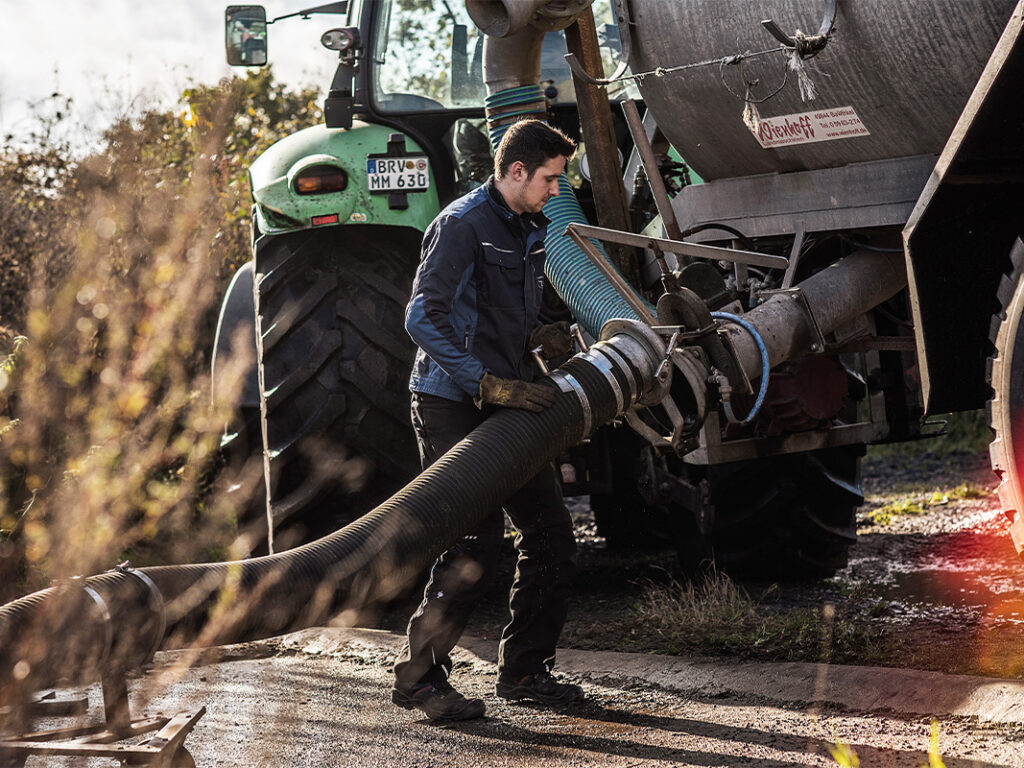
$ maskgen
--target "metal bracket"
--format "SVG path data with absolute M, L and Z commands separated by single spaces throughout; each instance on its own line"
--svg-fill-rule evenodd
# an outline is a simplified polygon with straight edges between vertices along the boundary
M 568 235 L 609 282 L 616 291 L 641 320 L 649 326 L 655 324 L 655 319 L 645 303 L 636 292 L 615 268 L 608 262 L 587 238 L 593 235 L 585 234 L 582 230 L 599 229 L 603 232 L 617 232 L 617 230 L 608 230 L 572 223 L 567 226 L 563 236 Z
M 546 361 L 543 356 L 543 346 L 539 346 L 529 350 L 542 375 L 548 375 L 550 371 Z
M 123 676 L 111 675 L 103 680 L 105 722 L 41 731 L 18 733 L 0 740 L 0 765 L 22 765 L 29 757 L 46 756 L 70 756 L 82 759 L 96 757 L 113 758 L 122 764 L 155 766 L 161 768 L 178 764 L 185 765 L 192 761 L 183 745 L 185 739 L 206 711 L 205 706 L 191 712 L 180 713 L 171 718 L 160 716 L 132 720 L 129 715 L 126 685 Z M 115 744 L 155 731 L 154 735 L 140 744 Z M 66 714 L 79 714 L 77 710 Z
M 643 332 L 671 337 L 664 344 L 664 356 L 654 376 L 656 384 L 655 390 L 639 400 L 637 406 L 651 408 L 660 405 L 671 424 L 671 432 L 663 434 L 645 422 L 635 410 L 627 411 L 624 415 L 625 422 L 638 434 L 659 450 L 671 450 L 680 456 L 696 448 L 699 442 L 697 436 L 707 415 L 707 368 L 700 349 L 695 347 L 681 349 L 676 346 L 685 337 L 689 339 L 715 331 L 713 327 L 688 332 L 684 326 L 658 326 Z M 692 393 L 696 413 L 684 415 L 670 392 L 672 367 L 677 369 L 684 378 Z M 603 337 L 614 333 L 618 324 L 626 321 L 609 321 L 602 333 Z
M 671 202 L 660 173 L 652 147 L 635 103 L 630 98 L 622 103 L 623 112 L 636 149 L 638 151 L 657 210 L 661 217 L 666 232 L 672 240 L 683 240 L 682 232 L 677 222 Z M 661 257 L 661 251 L 657 244 L 652 244 L 656 257 Z M 667 272 L 663 258 L 658 258 L 664 273 Z
M 568 52 L 564 57 L 573 75 L 589 85 L 602 87 L 610 84 L 615 81 L 611 78 L 595 78 L 584 69 L 574 54 Z
M 579 244 L 580 239 L 590 238 L 640 247 L 651 247 L 654 243 L 663 251 L 703 259 L 739 263 L 776 269 L 785 269 L 789 263 L 786 257 L 749 251 L 711 246 L 701 244 L 648 236 L 577 223 L 567 224 L 566 233 Z
M 589 347 L 584 338 L 579 323 L 573 323 L 570 327 L 570 333 L 575 339 L 580 351 L 585 353 L 585 352 L 589 351 Z
M 795 279 L 795 275 L 800 263 L 802 249 L 806 238 L 806 234 L 804 225 L 802 221 L 797 221 L 795 224 L 794 240 L 790 251 L 789 264 L 786 269 L 781 285 L 782 288 L 787 289 L 793 286 Z
M 794 301 L 798 302 L 809 322 L 814 338 L 810 346 L 810 352 L 820 354 L 825 352 L 827 344 L 826 340 L 803 293 L 799 287 L 775 289 L 761 291 L 761 296 L 787 295 Z
M 698 447 L 699 443 L 698 435 L 704 423 L 707 413 L 707 390 L 704 366 L 689 354 L 690 350 L 674 350 L 670 356 L 673 364 L 684 377 L 693 392 L 697 410 L 696 414 L 690 418 L 684 417 L 675 401 L 670 395 L 665 397 L 658 403 L 664 410 L 672 426 L 671 432 L 665 436 L 643 421 L 635 410 L 630 410 L 624 414 L 625 421 L 635 432 L 657 449 L 674 451 L 677 455 L 682 456 Z
M 836 20 L 838 0 L 825 0 L 823 19 L 818 31 L 815 35 L 805 35 L 798 30 L 794 35 L 788 35 L 771 19 L 762 20 L 761 24 L 775 38 L 784 45 L 793 49 L 802 58 L 815 55 L 825 48 L 828 42 Z

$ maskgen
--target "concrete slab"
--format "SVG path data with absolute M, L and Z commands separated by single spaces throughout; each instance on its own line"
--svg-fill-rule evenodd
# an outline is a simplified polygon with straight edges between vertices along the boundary
M 705 697 L 727 694 L 747 696 L 779 703 L 836 705 L 855 712 L 872 713 L 884 712 L 933 717 L 968 716 L 995 723 L 1024 723 L 1024 681 L 889 668 L 801 663 L 751 663 L 714 659 L 690 659 L 653 655 L 559 649 L 556 670 L 595 682 L 614 684 L 641 682 L 679 693 Z M 391 659 L 401 645 L 403 636 L 389 632 L 363 629 L 315 628 L 284 636 L 280 641 L 286 648 L 316 655 L 368 655 Z M 459 658 L 466 662 L 493 665 L 497 658 L 497 642 L 464 636 L 461 646 L 467 653 Z

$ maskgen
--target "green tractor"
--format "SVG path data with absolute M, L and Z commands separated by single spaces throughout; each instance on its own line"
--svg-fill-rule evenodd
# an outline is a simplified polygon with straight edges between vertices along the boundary
M 483 38 L 460 3 L 352 0 L 319 6 L 269 20 L 261 6 L 229 6 L 226 11 L 227 62 L 236 66 L 259 66 L 273 58 L 267 27 L 293 16 L 341 15 L 343 24 L 321 33 L 320 44 L 338 54 L 338 66 L 324 106 L 325 123 L 295 133 L 272 146 L 251 166 L 253 259 L 235 274 L 222 305 L 214 354 L 214 378 L 244 328 L 251 329 L 257 363 L 243 389 L 239 419 L 227 437 L 242 457 L 263 455 L 269 535 L 275 549 L 320 535 L 372 508 L 415 476 L 420 468 L 409 417 L 407 383 L 415 350 L 404 328 L 404 308 L 418 261 L 422 232 L 445 204 L 484 181 L 491 171 L 491 151 L 484 119 Z M 552 31 L 544 41 L 543 74 L 550 120 L 577 137 L 579 126 L 563 34 Z M 614 24 L 603 24 L 608 58 L 617 56 Z M 581 179 L 583 203 L 586 207 L 588 182 Z

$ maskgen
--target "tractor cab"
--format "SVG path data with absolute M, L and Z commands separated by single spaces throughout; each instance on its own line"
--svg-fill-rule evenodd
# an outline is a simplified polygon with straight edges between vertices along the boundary
M 353 0 L 312 7 L 268 20 L 263 6 L 228 6 L 225 16 L 227 61 L 234 66 L 263 66 L 273 60 L 270 26 L 293 17 L 307 19 L 322 15 L 344 16 L 344 22 L 321 32 L 320 45 L 338 54 L 338 66 L 325 101 L 325 121 L 327 128 L 350 128 L 354 119 L 399 130 L 427 151 L 442 203 L 484 181 L 490 171 L 490 147 L 484 115 L 486 91 L 483 61 L 484 36 L 475 26 L 462 2 L 425 3 L 414 0 Z M 579 136 L 576 101 L 563 31 L 545 34 L 541 56 L 541 84 L 550 107 L 550 120 L 572 136 Z M 593 7 L 605 69 L 610 73 L 618 64 L 621 47 L 609 0 L 599 0 Z

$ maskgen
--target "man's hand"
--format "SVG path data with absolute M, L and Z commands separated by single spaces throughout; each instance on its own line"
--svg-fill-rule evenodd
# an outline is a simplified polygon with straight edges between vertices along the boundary
M 555 402 L 556 389 L 550 385 L 496 377 L 489 373 L 485 373 L 480 383 L 479 392 L 476 402 L 479 408 L 486 404 L 491 404 L 537 412 L 545 410 Z
M 539 346 L 542 347 L 542 354 L 546 360 L 567 354 L 573 347 L 573 338 L 570 332 L 570 324 L 567 320 L 540 326 L 533 330 L 529 338 L 528 349 L 533 349 Z

